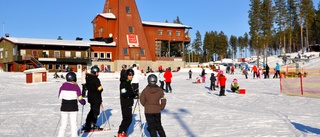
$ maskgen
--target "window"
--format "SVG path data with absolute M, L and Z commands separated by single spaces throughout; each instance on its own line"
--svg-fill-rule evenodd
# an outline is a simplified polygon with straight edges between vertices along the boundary
M 65 57 L 69 57 L 67 58 L 71 57 L 71 52 L 69 51 L 65 51 Z
M 158 35 L 162 35 L 163 34 L 163 30 L 158 30 Z
M 98 53 L 96 52 L 94 52 L 93 55 L 94 58 L 98 58 Z
M 100 52 L 100 58 L 105 58 L 105 53 L 104 52 Z
M 76 56 L 77 58 L 81 58 L 81 52 L 80 51 L 76 51 Z
M 181 34 L 181 32 L 180 31 L 176 31 L 176 36 L 180 36 Z
M 129 29 L 129 33 L 133 34 L 134 32 L 134 28 L 131 26 L 129 26 L 128 29 Z
M 54 56 L 55 58 L 59 58 L 60 56 L 60 51 L 54 51 Z
M 2 60 L 3 56 L 3 52 L 0 52 L 0 57 Z
M 38 55 L 38 51 L 37 50 L 33 50 L 31 51 L 32 55 L 32 56 L 37 57 Z
M 171 36 L 172 35 L 172 31 L 170 30 L 168 30 L 167 33 L 168 36 Z
M 55 69 L 57 70 L 61 70 L 60 64 L 55 64 Z
M 112 8 L 110 8 L 109 11 L 109 13 L 112 13 Z
M 49 57 L 49 51 L 45 50 L 42 52 L 42 57 L 47 58 Z
M 13 48 L 13 55 L 17 55 L 17 48 L 15 48 L 17 47 Z
M 128 52 L 128 48 L 125 48 L 123 49 L 124 55 L 128 55 L 129 53 Z
M 140 51 L 140 53 L 143 57 L 145 54 L 145 49 L 141 48 Z
M 20 52 L 21 56 L 25 56 L 26 54 L 26 50 L 20 50 Z
M 126 7 L 126 13 L 129 14 L 131 13 L 131 11 L 130 7 Z
M 106 59 L 111 59 L 112 57 L 112 53 L 110 52 L 106 52 Z
M 8 58 L 8 51 L 5 51 L 5 58 Z
M 53 65 L 52 64 L 48 64 L 48 69 L 51 70 L 53 69 Z

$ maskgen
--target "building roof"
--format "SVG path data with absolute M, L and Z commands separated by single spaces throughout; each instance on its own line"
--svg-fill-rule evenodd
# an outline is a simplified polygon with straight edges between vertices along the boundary
M 114 42 L 110 43 L 106 43 L 102 41 L 89 41 L 83 40 L 85 41 L 79 40 L 64 40 L 46 39 L 28 38 L 24 38 L 6 37 L 2 37 L 0 41 L 4 39 L 16 44 L 26 44 L 31 45 L 29 44 L 38 45 L 49 45 L 66 46 L 75 46 L 88 47 L 96 45 L 97 46 L 116 46 L 116 43 Z
M 189 26 L 187 26 L 182 24 L 172 23 L 158 22 L 144 21 L 142 21 L 142 24 L 145 25 L 157 26 L 168 27 L 184 28 L 193 29 Z
M 116 19 L 115 15 L 112 13 L 100 13 L 102 14 L 97 14 L 103 16 L 104 18 L 115 19 Z

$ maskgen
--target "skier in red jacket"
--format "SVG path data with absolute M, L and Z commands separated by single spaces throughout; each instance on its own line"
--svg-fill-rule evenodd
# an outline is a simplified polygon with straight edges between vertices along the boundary
M 225 87 L 227 78 L 222 74 L 221 73 L 218 79 L 220 86 L 220 92 L 219 96 L 225 96 Z
M 170 90 L 170 93 L 172 93 L 171 82 L 172 75 L 171 70 L 170 68 L 167 68 L 164 74 L 164 76 L 166 84 L 166 92 L 167 94 Z

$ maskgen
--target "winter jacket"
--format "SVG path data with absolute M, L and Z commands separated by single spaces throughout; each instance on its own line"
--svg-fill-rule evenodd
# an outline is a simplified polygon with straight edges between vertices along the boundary
M 98 76 L 91 74 L 86 74 L 86 84 L 88 91 L 88 102 L 90 103 L 97 104 L 101 104 L 102 102 L 102 96 L 101 96 L 103 89 L 100 81 L 98 77 Z
M 280 66 L 277 62 L 275 69 L 278 71 L 280 71 Z
M 201 73 L 201 77 L 205 76 L 206 72 L 205 74 L 205 69 L 203 69 Z
M 173 82 L 171 81 L 172 75 L 172 74 L 170 70 L 169 69 L 165 71 L 167 72 L 164 73 L 165 82 Z
M 159 76 L 157 77 L 159 77 L 159 81 L 164 81 L 165 80 L 163 71 L 162 70 L 159 72 Z
M 211 75 L 210 79 L 211 83 L 215 83 L 216 79 L 217 78 L 213 75 Z
M 257 67 L 254 65 L 251 71 L 256 72 L 257 72 Z
M 166 100 L 165 95 L 162 89 L 156 85 L 152 84 L 149 84 L 142 92 L 140 98 L 141 105 L 145 107 L 145 113 L 160 113 L 160 111 L 164 109 L 166 105 Z
M 131 83 L 139 83 L 139 78 L 141 74 L 141 71 L 136 68 L 138 67 L 135 67 L 131 69 L 134 71 L 134 75 L 132 79 Z
M 237 83 L 232 82 L 230 88 L 232 91 L 237 92 L 238 92 L 239 88 L 239 84 Z
M 63 83 L 59 90 L 58 98 L 62 100 L 61 105 L 60 111 L 78 111 L 78 101 L 76 100 L 80 100 L 82 99 L 80 87 L 74 82 L 67 82 Z
M 220 86 L 225 86 L 226 85 L 226 81 L 228 79 L 223 75 L 222 74 L 219 76 L 219 80 L 218 78 Z
M 128 80 L 122 81 L 121 80 L 120 87 L 120 101 L 121 107 L 128 107 L 133 106 L 135 94 L 134 95 L 133 89 L 131 83 L 131 81 L 127 79 Z

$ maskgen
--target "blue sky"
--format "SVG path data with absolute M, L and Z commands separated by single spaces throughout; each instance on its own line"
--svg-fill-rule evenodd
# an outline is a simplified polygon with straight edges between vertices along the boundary
M 77 37 L 81 37 L 85 40 L 88 40 L 93 37 L 91 22 L 95 15 L 102 12 L 105 0 L 85 0 L 87 1 L 79 0 L 24 0 L 2 0 L 0 9 L 1 37 L 6 33 L 9 33 L 11 37 L 42 38 L 55 39 L 60 35 L 63 39 L 72 40 Z M 231 35 L 240 36 L 249 31 L 248 18 L 249 0 L 166 0 L 136 0 L 136 1 L 140 14 L 142 20 L 149 21 L 163 22 L 167 19 L 170 23 L 178 16 L 183 24 L 187 25 L 192 27 L 191 33 L 192 41 L 195 37 L 195 34 L 198 29 L 203 37 L 206 31 L 222 31 L 229 37 Z

